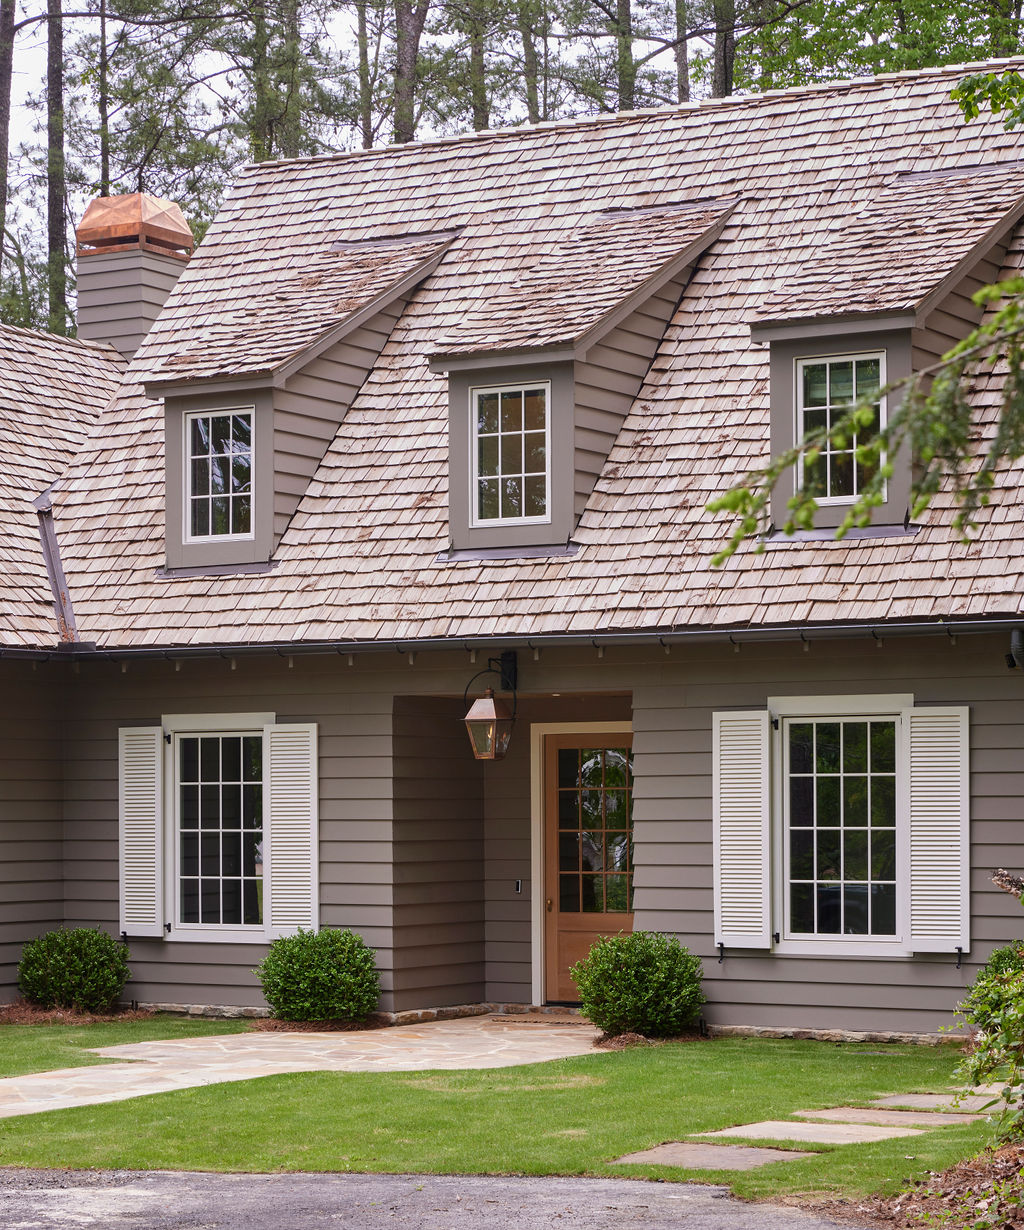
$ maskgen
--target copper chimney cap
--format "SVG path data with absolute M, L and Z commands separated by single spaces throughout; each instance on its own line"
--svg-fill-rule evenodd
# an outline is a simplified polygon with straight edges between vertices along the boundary
M 136 193 L 113 197 L 99 197 L 90 202 L 76 230 L 78 254 L 101 254 L 136 248 L 157 252 L 186 261 L 195 249 L 193 235 L 178 205 L 174 202 L 142 193 Z

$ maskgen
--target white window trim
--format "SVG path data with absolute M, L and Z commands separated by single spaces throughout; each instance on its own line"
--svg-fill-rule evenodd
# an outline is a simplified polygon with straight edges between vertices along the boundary
M 803 392 L 802 365 L 852 361 L 875 358 L 879 359 L 879 377 L 880 389 L 886 386 L 886 354 L 885 349 L 859 352 L 798 356 L 794 358 L 793 384 L 794 398 L 794 442 L 798 443 L 803 437 Z M 833 507 L 852 506 L 860 495 L 848 496 L 815 496 L 815 502 L 821 507 Z M 883 394 L 879 399 L 879 425 L 884 428 L 887 420 L 887 398 Z M 797 487 L 802 487 L 804 480 L 804 460 L 802 454 L 797 463 Z M 887 484 L 883 484 L 882 494 L 884 502 L 888 497 Z M 882 453 L 879 464 L 885 464 L 887 454 Z
M 182 545 L 250 542 L 255 540 L 257 515 L 256 484 L 257 417 L 255 405 L 209 407 L 185 412 L 183 416 L 182 438 Z M 190 423 L 193 418 L 248 413 L 251 419 L 251 448 L 250 533 L 238 534 L 193 536 L 190 531 L 192 490 L 191 485 Z
M 859 696 L 768 697 L 767 707 L 772 720 L 771 741 L 771 813 L 770 834 L 772 850 L 772 931 L 781 938 L 771 946 L 776 954 L 821 957 L 909 957 L 914 951 L 910 944 L 910 839 L 908 779 L 905 751 L 905 712 L 914 707 L 914 694 L 878 694 Z M 789 894 L 786 853 L 784 751 L 780 719 L 779 729 L 775 729 L 776 719 L 842 717 L 878 717 L 897 720 L 897 804 L 896 819 L 897 899 L 896 936 L 889 940 L 878 937 L 847 937 L 831 940 L 815 937 L 805 939 L 787 937 L 788 900 Z
M 276 714 L 259 712 L 191 715 L 164 715 L 161 722 L 164 735 L 165 784 L 163 813 L 166 818 L 164 833 L 165 900 L 171 929 L 164 937 L 168 942 L 262 944 L 269 938 L 268 900 L 267 885 L 270 879 L 269 861 L 265 863 L 264 878 L 265 919 L 260 925 L 185 924 L 178 921 L 180 905 L 178 887 L 180 852 L 178 838 L 179 808 L 176 759 L 178 736 L 194 734 L 263 734 L 264 727 L 276 724 Z M 266 841 L 266 818 L 264 814 L 264 841 Z
M 526 525 L 550 524 L 552 520 L 551 454 L 552 450 L 551 415 L 551 381 L 546 379 L 532 381 L 526 380 L 498 385 L 471 386 L 468 391 L 468 406 L 470 429 L 470 477 L 469 524 L 471 529 L 492 528 Z M 476 399 L 480 394 L 524 391 L 528 388 L 543 388 L 545 392 L 545 515 L 531 517 L 482 519 L 478 517 L 478 470 L 479 448 L 477 428 Z

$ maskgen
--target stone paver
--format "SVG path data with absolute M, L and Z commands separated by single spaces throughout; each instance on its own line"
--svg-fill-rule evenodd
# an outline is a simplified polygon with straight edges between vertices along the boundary
M 981 1111 L 992 1099 L 992 1095 L 968 1094 L 956 1100 L 955 1092 L 946 1093 L 906 1094 L 891 1095 L 874 1101 L 873 1105 L 887 1107 L 942 1111 L 956 1114 Z
M 695 1142 L 667 1142 L 649 1149 L 628 1154 L 615 1159 L 615 1163 L 646 1163 L 696 1169 L 731 1170 L 745 1171 L 778 1161 L 789 1161 L 812 1157 L 816 1154 L 803 1151 L 751 1146 L 725 1145 Z
M 108 1058 L 133 1061 L 0 1079 L 0 1118 L 79 1106 L 114 1102 L 150 1094 L 292 1072 L 315 1071 L 372 1071 L 461 1070 L 505 1067 L 596 1053 L 591 1045 L 598 1032 L 587 1022 L 528 1028 L 482 1016 L 389 1029 L 325 1033 L 262 1032 L 127 1044 L 95 1049 L 95 1053 Z
M 840 1145 L 858 1143 L 869 1143 L 898 1137 L 922 1135 L 922 1131 L 916 1128 L 854 1124 L 814 1122 L 763 1121 L 756 1123 L 742 1125 L 699 1135 L 713 1137 L 736 1137 L 754 1139 L 789 1140 L 813 1143 Z
M 904 1110 L 880 1108 L 875 1109 L 865 1108 L 839 1107 L 830 1109 L 800 1110 L 792 1112 L 802 1118 L 844 1123 L 863 1123 L 880 1125 L 934 1128 L 974 1121 L 985 1117 L 979 1115 L 942 1113 L 920 1110 Z

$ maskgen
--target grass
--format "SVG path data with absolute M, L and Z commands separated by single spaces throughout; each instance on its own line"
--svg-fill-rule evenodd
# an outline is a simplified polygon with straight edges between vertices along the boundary
M 151 1019 L 85 1024 L 22 1025 L 0 1024 L 0 1078 L 57 1069 L 115 1062 L 89 1053 L 85 1048 L 104 1047 L 128 1043 L 242 1032 L 250 1027 L 245 1020 L 229 1021 L 198 1020 L 156 1014 Z
M 785 1117 L 798 1109 L 864 1103 L 882 1094 L 943 1089 L 950 1085 L 958 1055 L 949 1047 L 865 1046 L 759 1039 L 718 1039 L 588 1056 L 537 1065 L 487 1071 L 372 1074 L 315 1073 L 285 1075 L 0 1121 L 0 1163 L 17 1166 L 191 1169 L 262 1172 L 287 1170 L 612 1176 L 723 1183 L 740 1195 L 755 1199 L 809 1193 L 855 1198 L 873 1192 L 889 1192 L 930 1170 L 939 1170 L 980 1149 L 991 1136 L 988 1124 L 965 1124 L 881 1143 L 825 1149 L 813 1157 L 742 1173 L 614 1163 L 615 1157 L 660 1143 L 755 1120 Z

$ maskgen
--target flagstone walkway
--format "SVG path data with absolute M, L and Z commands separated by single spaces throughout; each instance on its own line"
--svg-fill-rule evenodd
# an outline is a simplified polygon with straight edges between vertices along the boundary
M 921 1135 L 927 1131 L 984 1118 L 980 1113 L 1002 1089 L 994 1084 L 958 1097 L 955 1092 L 891 1095 L 877 1099 L 868 1107 L 841 1107 L 794 1111 L 795 1119 L 762 1121 L 695 1135 L 705 1140 L 674 1141 L 615 1159 L 620 1163 L 646 1163 L 698 1169 L 748 1170 L 775 1162 L 796 1160 L 814 1155 L 785 1147 L 791 1142 L 826 1145 L 846 1145 Z M 714 1138 L 771 1141 L 775 1147 L 747 1146 L 714 1143 Z
M 292 1072 L 321 1071 L 371 1072 L 499 1068 L 596 1053 L 592 1045 L 598 1031 L 586 1022 L 531 1028 L 485 1016 L 386 1029 L 324 1033 L 259 1032 L 120 1045 L 94 1049 L 97 1055 L 126 1062 L 65 1069 L 0 1079 L 0 1118 L 117 1101 L 162 1092 Z

